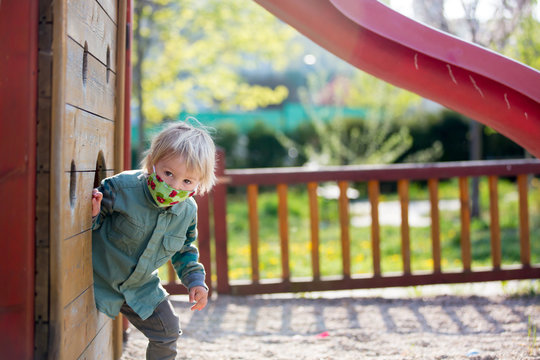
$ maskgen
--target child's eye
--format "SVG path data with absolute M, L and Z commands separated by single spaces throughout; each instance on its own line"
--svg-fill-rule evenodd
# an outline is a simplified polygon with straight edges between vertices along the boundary
M 192 183 L 191 180 L 187 179 L 184 179 L 184 183 L 188 185 Z
M 169 171 L 165 171 L 165 174 L 167 177 L 171 177 L 173 175 L 172 172 Z

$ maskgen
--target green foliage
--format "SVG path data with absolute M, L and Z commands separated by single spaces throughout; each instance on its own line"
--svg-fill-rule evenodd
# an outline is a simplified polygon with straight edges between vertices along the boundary
M 249 84 L 242 77 L 241 72 L 264 65 L 283 70 L 288 60 L 286 54 L 294 53 L 295 47 L 288 47 L 288 41 L 294 33 L 293 29 L 280 22 L 254 2 L 210 0 L 176 0 L 142 1 L 135 2 L 135 32 L 139 31 L 140 39 L 135 39 L 134 63 L 141 62 L 142 68 L 141 79 L 136 78 L 134 92 L 143 92 L 138 97 L 142 102 L 142 115 L 151 123 L 157 123 L 166 118 L 176 118 L 181 111 L 196 112 L 199 108 L 210 107 L 224 110 L 237 109 L 247 110 L 281 103 L 288 95 L 287 88 L 279 85 L 274 88 Z
M 519 27 L 506 48 L 504 52 L 510 56 L 536 69 L 540 70 L 540 21 L 531 15 L 522 20 Z
M 275 167 L 282 166 L 284 157 L 287 155 L 286 149 L 280 144 L 275 135 L 275 131 L 264 123 L 258 121 L 248 133 L 248 139 L 247 150 L 249 154 L 247 166 L 250 167 L 259 167 L 263 166 L 270 167 Z
M 399 89 L 359 71 L 353 71 L 351 80 L 338 81 L 340 78 L 333 78 L 332 83 L 335 106 L 327 110 L 331 114 L 321 114 L 315 110 L 320 93 L 331 84 L 324 72 L 309 75 L 307 87 L 299 89 L 299 96 L 308 114 L 310 124 L 300 129 L 302 133 L 295 136 L 293 134 L 281 135 L 280 140 L 286 147 L 300 150 L 300 159 L 318 165 L 333 165 L 393 163 L 409 150 L 413 143 L 409 130 L 404 124 L 404 119 L 421 116 L 422 110 L 419 97 L 409 92 Z M 408 158 L 409 161 L 432 161 L 438 158 L 442 152 L 442 146 L 435 141 Z M 361 118 L 344 116 L 343 107 L 360 108 L 365 110 L 365 116 Z

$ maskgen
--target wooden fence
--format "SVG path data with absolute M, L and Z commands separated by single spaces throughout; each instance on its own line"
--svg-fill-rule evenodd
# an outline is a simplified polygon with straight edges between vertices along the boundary
M 217 280 L 216 290 L 221 294 L 246 294 L 332 290 L 489 281 L 517 279 L 540 278 L 540 264 L 531 264 L 528 192 L 528 177 L 532 174 L 540 174 L 540 161 L 535 160 L 493 161 L 420 164 L 402 164 L 378 166 L 357 166 L 327 167 L 316 170 L 304 168 L 271 168 L 230 170 L 219 169 L 218 174 L 220 181 L 213 191 L 211 207 L 207 198 L 198 199 L 200 210 L 200 244 L 201 258 L 211 278 L 210 235 L 212 227 L 215 244 L 215 260 Z M 250 281 L 229 281 L 227 226 L 226 216 L 227 202 L 227 191 L 228 187 L 246 187 L 249 228 L 251 275 Z M 321 276 L 319 252 L 319 213 L 317 197 L 318 183 L 335 182 L 340 190 L 338 202 L 341 235 L 342 275 L 330 278 Z M 309 201 L 306 205 L 310 210 L 311 259 L 312 277 L 308 279 L 291 279 L 290 263 L 296 259 L 290 259 L 287 193 L 291 184 L 306 186 Z M 281 267 L 281 279 L 261 279 L 259 269 L 259 218 L 256 210 L 259 186 L 275 186 L 278 198 L 278 209 Z M 351 244 L 350 229 L 349 201 L 347 194 L 349 183 L 366 182 L 371 208 L 371 237 L 372 275 L 351 274 Z M 429 271 L 411 271 L 411 254 L 409 220 L 409 181 L 427 181 L 430 205 L 432 261 L 434 267 Z M 402 272 L 389 274 L 381 271 L 381 245 L 379 215 L 380 182 L 396 182 L 401 210 L 401 252 Z M 441 267 L 441 247 L 438 187 L 439 180 L 458 178 L 460 200 L 460 224 L 455 224 L 460 234 L 461 260 L 463 265 L 461 270 L 443 271 Z M 491 267 L 479 269 L 472 268 L 471 246 L 469 180 L 473 177 L 487 177 L 489 193 L 491 248 Z M 515 177 L 519 201 L 518 213 L 505 215 L 519 218 L 520 263 L 512 266 L 502 265 L 499 208 L 498 177 Z M 167 289 L 178 293 L 180 285 L 170 280 Z M 213 213 L 213 225 L 210 226 L 210 213 Z

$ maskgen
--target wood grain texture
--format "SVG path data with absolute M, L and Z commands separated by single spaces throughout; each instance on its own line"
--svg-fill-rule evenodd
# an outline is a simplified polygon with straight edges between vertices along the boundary
M 65 115 L 65 128 L 63 160 L 64 171 L 71 171 L 71 161 L 75 162 L 78 171 L 95 171 L 98 157 L 100 150 L 103 154 L 105 163 L 107 169 L 114 169 L 114 124 L 113 122 L 66 104 Z
M 85 49 L 79 44 L 69 37 L 66 42 L 67 51 L 66 78 L 66 103 L 107 119 L 113 120 L 115 115 L 115 89 L 116 81 L 114 73 L 107 76 L 107 67 L 90 54 L 85 54 Z
M 86 42 L 88 48 L 88 52 L 95 58 L 104 65 L 109 67 L 110 71 L 116 74 L 116 53 L 113 49 L 117 49 L 117 26 L 100 5 L 99 3 L 93 0 L 68 0 L 68 10 L 67 35 L 79 44 L 83 49 Z
M 85 232 L 63 241 L 64 251 L 69 255 L 64 258 L 62 262 L 62 274 L 61 285 L 63 289 L 61 303 L 65 307 L 93 284 L 92 255 L 91 248 L 92 234 L 90 230 Z
M 107 14 L 113 21 L 116 25 L 118 17 L 118 12 L 117 1 L 119 0 L 96 0 L 96 1 L 104 10 Z M 124 0 L 120 0 L 118 1 L 122 1 Z
M 93 288 L 91 285 L 75 299 L 64 307 L 63 339 L 62 344 L 64 348 L 66 358 L 73 359 L 77 359 L 85 350 L 88 344 L 91 343 L 99 332 L 103 331 L 107 332 L 107 327 L 110 327 L 111 320 L 105 315 L 97 310 L 95 306 Z
M 91 212 L 91 196 L 94 183 L 95 172 L 81 171 L 72 172 L 63 172 L 63 183 L 66 184 L 62 190 L 60 206 L 55 215 L 61 217 L 62 221 L 59 227 L 62 239 L 67 239 L 91 228 L 92 217 Z M 108 171 L 107 176 L 113 175 L 113 171 Z M 70 190 L 73 186 L 74 190 Z M 72 177 L 75 180 L 71 181 Z

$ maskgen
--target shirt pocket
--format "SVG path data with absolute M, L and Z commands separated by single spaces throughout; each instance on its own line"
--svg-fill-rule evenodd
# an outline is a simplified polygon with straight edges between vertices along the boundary
M 186 237 L 184 236 L 180 236 L 165 234 L 161 245 L 156 257 L 156 262 L 155 267 L 158 268 L 164 264 L 177 252 L 181 250 L 184 244 Z
M 142 225 L 135 220 L 122 213 L 116 213 L 111 225 L 111 230 L 109 236 L 109 238 L 115 246 L 130 256 L 137 252 L 141 244 L 144 233 Z

